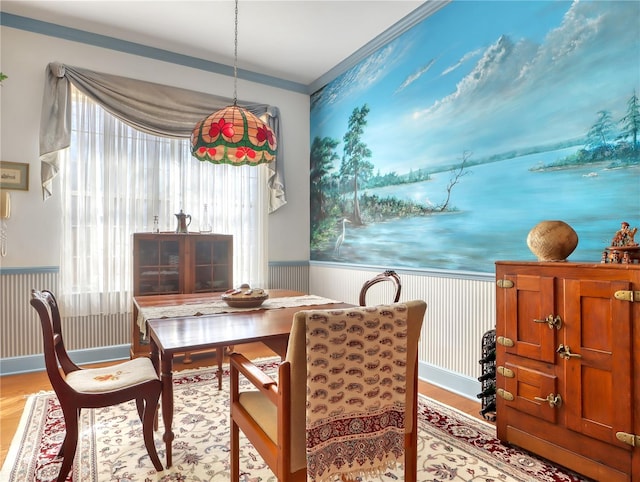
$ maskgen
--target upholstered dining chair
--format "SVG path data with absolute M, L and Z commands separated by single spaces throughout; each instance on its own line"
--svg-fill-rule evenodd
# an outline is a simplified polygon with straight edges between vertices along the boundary
M 32 290 L 31 303 L 39 315 L 43 333 L 45 365 L 50 382 L 57 396 L 64 416 L 66 433 L 58 455 L 63 457 L 62 465 L 57 478 L 58 482 L 64 482 L 73 464 L 78 438 L 78 425 L 81 409 L 106 407 L 135 399 L 137 409 L 142 425 L 143 437 L 147 451 L 157 472 L 163 470 L 154 442 L 154 431 L 159 398 L 161 393 L 161 382 L 150 359 L 146 357 L 137 358 L 106 367 L 83 369 L 73 362 L 66 351 L 62 334 L 60 312 L 54 295 L 48 290 L 38 291 Z
M 267 375 L 240 353 L 230 354 L 231 382 L 231 482 L 238 482 L 240 474 L 240 453 L 239 440 L 240 429 L 261 456 L 280 482 L 336 480 L 330 477 L 341 476 L 343 480 L 353 480 L 356 476 L 385 468 L 387 462 L 404 461 L 404 481 L 415 482 L 417 477 L 417 361 L 418 341 L 426 308 L 425 301 L 415 300 L 397 304 L 330 310 L 309 310 L 297 312 L 294 317 L 285 360 L 278 367 L 277 380 Z M 345 454 L 345 458 L 336 458 L 336 454 Z
M 394 270 L 387 270 L 366 281 L 362 286 L 359 297 L 359 306 L 366 306 L 366 296 L 369 289 L 374 285 L 381 282 L 390 282 L 394 285 L 395 293 L 393 301 L 395 303 L 399 301 L 402 287 L 399 275 Z

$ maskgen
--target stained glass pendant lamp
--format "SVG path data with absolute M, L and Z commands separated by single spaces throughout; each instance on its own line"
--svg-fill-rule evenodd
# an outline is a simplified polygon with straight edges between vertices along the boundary
M 192 155 L 201 161 L 206 161 L 216 164 L 247 165 L 256 165 L 273 161 L 277 152 L 277 141 L 273 130 L 264 122 L 252 113 L 237 105 L 237 67 L 238 25 L 238 0 L 235 0 L 234 71 L 234 91 L 233 104 L 211 114 L 196 125 L 191 135 Z

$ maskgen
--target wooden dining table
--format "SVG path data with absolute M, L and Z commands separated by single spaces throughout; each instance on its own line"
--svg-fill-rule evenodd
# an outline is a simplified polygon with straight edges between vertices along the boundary
M 175 436 L 172 430 L 173 414 L 173 359 L 176 354 L 216 349 L 218 365 L 218 381 L 220 386 L 222 374 L 221 366 L 224 347 L 257 342 L 263 343 L 281 357 L 285 357 L 293 317 L 296 312 L 306 309 L 338 309 L 354 306 L 349 304 L 321 298 L 290 290 L 268 290 L 271 305 L 277 304 L 277 300 L 302 303 L 295 306 L 275 307 L 264 306 L 256 309 L 192 316 L 166 317 L 146 320 L 152 360 L 160 376 L 162 383 L 162 414 L 165 430 L 163 437 L 166 447 L 166 456 L 167 468 L 172 466 L 172 442 Z M 184 304 L 196 304 L 203 301 L 220 299 L 221 292 L 196 295 L 157 295 L 134 298 L 135 305 L 144 312 L 144 307 L 161 306 L 169 307 Z

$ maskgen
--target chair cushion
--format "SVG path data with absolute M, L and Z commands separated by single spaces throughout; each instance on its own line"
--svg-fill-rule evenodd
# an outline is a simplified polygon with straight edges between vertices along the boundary
M 251 416 L 273 442 L 277 444 L 277 410 L 275 405 L 263 394 L 257 391 L 247 391 L 239 393 L 239 403 Z
M 66 378 L 67 383 L 77 392 L 90 393 L 102 393 L 121 389 L 132 386 L 152 380 L 159 380 L 152 363 L 150 359 L 145 357 L 139 357 L 122 363 L 110 366 L 98 368 L 83 369 L 69 373 Z
M 242 406 L 272 441 L 277 445 L 277 408 L 265 395 L 257 391 L 247 391 L 239 393 L 239 402 Z M 293 430 L 291 434 L 292 440 L 292 445 L 290 455 L 291 459 L 290 468 L 292 473 L 300 470 L 306 467 L 305 430 Z M 301 408 L 302 417 L 294 427 L 304 427 L 304 401 Z M 301 412 L 292 406 L 292 411 L 297 412 Z M 304 388 L 306 383 L 303 379 L 301 386 Z

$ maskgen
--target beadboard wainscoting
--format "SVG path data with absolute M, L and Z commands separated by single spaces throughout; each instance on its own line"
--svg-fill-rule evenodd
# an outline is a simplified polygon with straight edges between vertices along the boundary
M 44 369 L 44 361 L 42 355 L 42 333 L 37 314 L 30 304 L 30 294 L 32 289 L 47 289 L 56 294 L 59 286 L 57 266 L 43 268 L 0 269 L 0 375 L 4 374 L 35 371 Z M 132 312 L 108 314 L 98 316 L 66 317 L 61 306 L 66 349 L 73 353 L 74 362 L 87 363 L 120 359 L 129 357 Z M 309 266 L 306 262 L 293 262 L 269 263 L 269 288 L 291 289 L 309 293 Z
M 310 293 L 309 288 L 309 263 L 305 261 L 303 262 L 275 262 L 269 263 L 269 281 L 268 288 L 273 289 L 286 289 L 295 290 L 306 293 Z
M 422 272 L 396 269 L 402 280 L 402 291 L 400 300 L 423 299 L 428 303 L 419 346 L 420 377 L 432 383 L 472 399 L 481 390 L 477 377 L 481 375 L 481 366 L 478 361 L 482 352 L 482 335 L 487 331 L 495 328 L 495 278 L 494 274 L 460 273 L 444 271 L 440 272 Z M 357 304 L 360 290 L 363 283 L 385 269 L 349 267 L 343 265 L 312 262 L 310 268 L 310 292 L 332 299 Z M 392 283 L 377 283 L 367 294 L 367 304 L 371 305 L 388 302 L 393 296 Z
M 482 334 L 495 327 L 495 285 L 493 275 L 458 274 L 447 272 L 426 272 L 397 270 L 402 280 L 402 294 L 400 300 L 424 299 L 428 306 L 419 346 L 420 376 L 432 383 L 473 399 L 480 386 L 477 380 L 481 370 L 478 362 L 482 349 Z M 58 291 L 58 268 L 30 268 L 26 269 L 2 269 L 0 275 L 0 374 L 34 371 L 43 369 L 41 329 L 36 313 L 29 304 L 31 288 Z M 294 289 L 357 305 L 362 283 L 387 268 L 365 267 L 346 267 L 342 265 L 301 261 L 269 263 L 269 288 Z M 131 312 L 91 317 L 63 318 L 66 345 L 78 363 L 83 363 L 128 358 L 131 330 Z M 367 304 L 387 303 L 393 296 L 391 283 L 379 283 L 371 288 L 367 296 Z
M 34 268 L 30 269 L 3 269 L 0 278 L 0 360 L 33 354 L 42 353 L 42 333 L 37 314 L 30 304 L 31 289 L 47 289 L 57 294 L 58 288 L 58 268 Z M 65 319 L 65 344 L 68 349 L 72 349 L 73 343 L 73 333 Z

